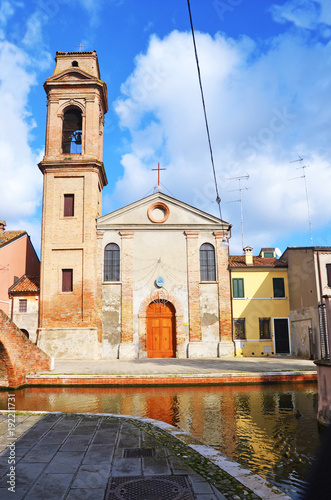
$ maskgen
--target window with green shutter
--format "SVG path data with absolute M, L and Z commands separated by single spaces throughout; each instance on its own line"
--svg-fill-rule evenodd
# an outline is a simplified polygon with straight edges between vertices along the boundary
M 284 278 L 273 278 L 273 289 L 274 297 L 277 298 L 281 297 L 285 297 L 285 291 Z
M 244 279 L 242 278 L 233 278 L 232 282 L 233 294 L 233 298 L 243 298 L 244 296 Z

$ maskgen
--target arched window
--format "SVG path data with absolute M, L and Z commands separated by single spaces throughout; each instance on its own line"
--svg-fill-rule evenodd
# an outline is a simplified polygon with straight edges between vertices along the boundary
M 73 61 L 72 62 L 72 67 L 78 67 L 79 66 L 77 61 L 75 60 Z
M 63 121 L 62 144 L 62 153 L 81 154 L 82 136 L 82 113 L 80 109 L 76 108 L 71 108 L 64 112 Z
M 104 281 L 120 281 L 120 250 L 118 245 L 114 243 L 110 243 L 105 247 L 104 260 Z
M 27 330 L 23 329 L 21 329 L 21 331 L 29 340 L 29 334 Z
M 215 255 L 215 251 L 213 245 L 207 243 L 203 243 L 200 248 L 200 281 L 216 281 L 216 276 Z

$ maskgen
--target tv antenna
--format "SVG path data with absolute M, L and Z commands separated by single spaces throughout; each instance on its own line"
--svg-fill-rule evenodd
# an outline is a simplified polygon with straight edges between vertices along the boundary
M 304 165 L 303 162 L 303 158 L 298 155 L 298 159 L 290 162 L 291 163 L 300 162 L 300 166 L 296 168 L 298 169 L 296 170 L 302 169 L 303 175 L 294 178 L 288 179 L 290 180 L 294 180 L 302 178 L 304 179 L 305 191 L 306 195 L 307 211 L 309 228 L 311 244 L 311 246 L 313 246 L 312 225 L 310 212 L 309 201 L 307 185 L 305 169 L 309 167 L 309 165 Z
M 241 182 L 242 180 L 246 180 L 250 179 L 248 173 L 247 175 L 235 177 L 227 179 L 228 180 L 237 180 L 239 184 L 239 188 L 234 190 L 230 190 L 229 192 L 232 192 L 239 191 L 240 195 L 239 200 L 234 200 L 228 203 L 236 202 L 240 202 L 241 218 L 241 223 L 242 243 L 242 248 L 244 248 L 244 235 L 243 216 L 243 212 L 242 195 L 242 191 L 250 189 L 246 187 L 242 187 Z

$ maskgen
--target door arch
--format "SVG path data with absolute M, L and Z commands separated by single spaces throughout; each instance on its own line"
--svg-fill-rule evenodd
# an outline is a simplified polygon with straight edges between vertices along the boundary
M 157 301 L 149 304 L 147 308 L 146 321 L 147 333 L 146 342 L 147 358 L 172 358 L 176 356 L 176 324 L 175 309 L 173 305 L 169 302 L 165 304 Z

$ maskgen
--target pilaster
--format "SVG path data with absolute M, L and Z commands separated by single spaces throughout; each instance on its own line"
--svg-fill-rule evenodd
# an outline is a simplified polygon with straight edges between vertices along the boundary
M 120 233 L 122 241 L 121 248 L 121 272 L 122 290 L 121 319 L 122 335 L 121 342 L 126 343 L 133 342 L 133 243 L 134 231 L 121 231 Z
M 189 324 L 190 342 L 197 342 L 201 341 L 201 323 L 200 306 L 199 283 L 200 279 L 199 252 L 198 239 L 199 235 L 199 231 L 185 231 L 187 243 L 187 262 L 188 296 Z
M 226 343 L 230 343 L 226 350 L 228 355 L 228 348 L 233 351 L 232 322 L 231 288 L 230 285 L 229 257 L 228 234 L 226 230 L 214 232 L 216 247 L 217 278 L 218 284 L 219 317 L 220 333 L 220 340 L 221 344 Z

